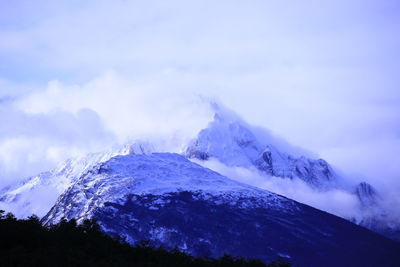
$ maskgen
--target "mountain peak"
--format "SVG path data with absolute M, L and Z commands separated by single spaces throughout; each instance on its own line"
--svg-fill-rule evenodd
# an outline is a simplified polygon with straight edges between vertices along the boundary
M 360 201 L 362 206 L 366 208 L 370 208 L 376 206 L 377 204 L 378 199 L 380 198 L 379 195 L 373 186 L 366 182 L 362 182 L 357 185 L 357 186 L 355 190 L 358 197 Z
M 302 180 L 314 187 L 325 188 L 335 180 L 335 175 L 332 169 L 327 162 L 321 159 L 316 160 L 307 158 L 303 156 L 298 157 L 279 151 L 277 147 L 273 144 L 274 138 L 260 138 L 259 132 L 256 134 L 253 127 L 247 124 L 232 112 L 219 109 L 216 111 L 214 121 L 210 122 L 207 128 L 201 130 L 197 137 L 188 145 L 185 154 L 188 158 L 195 158 L 201 160 L 206 160 L 213 158 L 230 167 L 253 167 L 268 175 L 293 179 L 297 178 Z M 263 136 L 272 136 L 265 130 Z

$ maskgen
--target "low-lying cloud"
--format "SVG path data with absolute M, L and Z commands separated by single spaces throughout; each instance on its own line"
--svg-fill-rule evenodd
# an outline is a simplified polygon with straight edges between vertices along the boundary
M 280 177 L 268 176 L 262 174 L 255 169 L 239 167 L 229 167 L 220 162 L 216 159 L 209 159 L 211 160 L 204 161 L 194 160 L 194 162 L 218 172 L 230 178 L 246 184 L 249 184 L 284 196 L 308 205 L 345 218 L 357 218 L 361 215 L 360 205 L 357 196 L 346 191 L 338 189 L 334 189 L 327 191 L 320 192 L 311 188 L 311 187 L 299 179 L 285 179 Z
M 152 85 L 134 84 L 113 73 L 112 71 L 87 83 L 80 85 L 66 85 L 58 81 L 52 81 L 45 90 L 32 91 L 28 94 L 14 98 L 0 105 L 0 122 L 2 126 L 0 130 L 0 186 L 51 169 L 64 160 L 93 152 L 103 151 L 117 144 L 122 144 L 140 139 L 156 142 L 160 150 L 179 152 L 183 145 L 196 135 L 199 130 L 205 127 L 212 118 L 212 112 L 208 101 L 198 96 L 189 95 L 173 90 L 163 91 Z
M 0 130 L 0 187 L 8 183 L 14 181 L 18 181 L 28 176 L 52 169 L 55 165 L 68 158 L 79 156 L 83 154 L 98 150 L 103 146 L 108 146 L 113 143 L 114 137 L 112 132 L 106 130 L 101 120 L 95 112 L 87 109 L 82 109 L 75 113 L 58 110 L 49 111 L 48 113 L 29 114 L 17 108 L 10 103 L 5 105 L 0 105 L 0 122 L 2 126 Z

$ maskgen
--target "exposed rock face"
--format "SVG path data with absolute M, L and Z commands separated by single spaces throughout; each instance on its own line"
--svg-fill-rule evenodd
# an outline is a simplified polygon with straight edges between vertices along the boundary
M 327 162 L 321 159 L 310 159 L 303 156 L 297 157 L 278 151 L 273 144 L 265 144 L 256 137 L 246 125 L 238 120 L 228 120 L 222 117 L 217 114 L 214 121 L 205 129 L 203 129 L 187 148 L 185 154 L 189 158 L 195 158 L 201 160 L 207 160 L 210 158 L 214 158 L 228 166 L 251 167 L 255 167 L 266 174 L 279 177 L 292 179 L 297 178 L 303 180 L 314 188 L 325 189 L 333 186 L 335 179 L 335 174 Z
M 203 129 L 187 148 L 185 154 L 188 158 L 197 158 L 203 160 L 205 160 L 211 157 L 218 159 L 223 163 L 229 166 L 240 166 L 247 167 L 251 166 L 263 150 L 262 145 L 257 140 L 252 132 L 238 122 L 230 122 L 216 115 L 214 121 L 205 129 Z
M 362 182 L 356 187 L 355 192 L 357 195 L 361 203 L 364 207 L 372 207 L 378 205 L 377 200 L 378 202 L 379 197 L 375 189 L 369 184 L 365 182 Z
M 307 158 L 303 156 L 298 158 L 280 152 L 270 144 L 263 152 L 259 158 L 254 161 L 254 165 L 259 169 L 272 176 L 292 179 L 297 178 L 304 181 L 315 188 L 323 189 L 325 187 L 334 185 L 329 183 L 334 181 L 335 175 L 332 169 L 326 161 L 321 159 L 316 160 Z

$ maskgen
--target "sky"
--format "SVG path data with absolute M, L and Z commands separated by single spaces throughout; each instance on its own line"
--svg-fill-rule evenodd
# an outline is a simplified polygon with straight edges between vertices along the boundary
M 0 186 L 52 168 L 62 160 L 137 138 L 167 138 L 178 143 L 189 138 L 206 125 L 212 115 L 208 101 L 218 101 L 236 112 L 251 124 L 265 127 L 276 135 L 325 159 L 338 169 L 357 179 L 371 182 L 381 191 L 396 195 L 400 188 L 400 94 L 398 71 L 400 67 L 400 2 L 395 0 L 275 1 L 270 0 L 232 1 L 100 1 L 12 1 L 0 0 Z

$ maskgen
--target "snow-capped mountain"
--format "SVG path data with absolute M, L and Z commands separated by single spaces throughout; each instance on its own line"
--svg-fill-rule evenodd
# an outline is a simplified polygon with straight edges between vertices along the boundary
M 143 142 L 136 142 L 136 143 L 119 146 L 101 153 L 95 153 L 74 159 L 70 159 L 62 163 L 54 170 L 42 173 L 24 180 L 22 183 L 18 183 L 3 189 L 0 193 L 0 208 L 13 211 L 14 214 L 19 217 L 26 217 L 35 214 L 41 217 L 45 215 L 54 204 L 58 197 L 76 181 L 80 177 L 94 166 L 102 162 L 104 162 L 117 155 L 123 155 L 135 153 L 148 153 L 153 149 L 150 144 Z
M 300 204 L 256 188 L 235 182 L 190 162 L 175 154 L 150 154 L 162 150 L 147 142 L 135 142 L 124 146 L 66 161 L 54 170 L 31 177 L 22 183 L 3 189 L 0 193 L 0 209 L 10 210 L 20 217 L 28 216 L 34 213 L 41 217 L 45 216 L 43 222 L 54 223 L 63 218 L 79 218 L 96 217 L 100 209 L 103 217 L 102 226 L 111 233 L 119 233 L 132 242 L 137 238 L 154 238 L 146 232 L 152 229 L 141 226 L 147 229 L 144 233 L 133 233 L 122 227 L 113 228 L 109 221 L 116 225 L 111 217 L 119 213 L 118 219 L 127 222 L 138 220 L 151 224 L 150 217 L 140 218 L 121 212 L 114 213 L 115 204 L 124 206 L 127 200 L 137 203 L 147 203 L 146 197 L 161 202 L 165 199 L 176 204 L 184 192 L 191 192 L 189 195 L 204 202 L 210 198 L 226 204 L 230 198 L 235 205 L 256 202 L 258 197 L 264 203 L 260 211 L 269 213 L 276 208 L 280 210 L 290 209 Z M 382 208 L 379 195 L 372 185 L 361 183 L 355 187 L 340 184 L 344 177 L 339 176 L 325 160 L 303 156 L 301 152 L 268 134 L 265 130 L 252 127 L 235 115 L 217 107 L 214 120 L 188 144 L 182 144 L 183 150 L 180 154 L 190 160 L 205 162 L 215 159 L 230 168 L 238 167 L 257 170 L 265 181 L 274 177 L 290 180 L 300 180 L 309 185 L 312 190 L 322 193 L 337 189 L 345 190 L 359 199 L 361 215 L 346 217 L 348 220 L 395 239 L 400 237 L 400 223 L 388 219 L 388 213 Z M 285 213 L 276 213 L 286 220 L 289 215 Z M 162 235 L 162 230 L 155 230 L 154 235 Z M 156 211 L 159 206 L 155 205 L 148 209 Z M 250 198 L 246 195 L 242 192 L 252 192 Z M 180 243 L 183 249 L 188 244 Z M 192 181 L 186 178 L 193 177 Z
M 320 158 L 316 160 L 307 158 L 303 156 L 295 157 L 280 151 L 272 145 L 258 139 L 248 126 L 237 118 L 227 117 L 223 117 L 217 112 L 214 119 L 209 125 L 198 134 L 197 138 L 192 141 L 186 149 L 185 154 L 188 158 L 194 158 L 204 160 L 211 158 L 217 159 L 224 164 L 228 166 L 232 166 L 249 167 L 253 166 L 268 175 L 292 179 L 297 178 L 303 180 L 309 184 L 316 188 L 323 189 L 334 185 L 336 175 L 328 163 Z
M 360 211 L 353 215 L 344 218 L 392 238 L 397 239 L 400 235 L 400 222 L 388 223 L 387 214 L 381 204 L 379 195 L 372 185 L 362 182 L 356 186 L 350 186 L 343 182 L 344 178 L 337 174 L 329 164 L 324 159 L 314 159 L 299 155 L 295 156 L 279 150 L 274 143 L 278 143 L 266 131 L 263 136 L 263 130 L 255 129 L 231 112 L 216 107 L 216 113 L 213 121 L 209 123 L 208 127 L 200 131 L 197 137 L 191 141 L 184 153 L 186 157 L 205 162 L 212 160 L 217 160 L 228 167 L 239 167 L 258 170 L 264 177 L 266 181 L 272 177 L 279 177 L 283 179 L 298 179 L 305 182 L 316 192 L 325 192 L 338 189 L 353 195 L 358 199 Z
M 395 266 L 400 260 L 396 253 L 400 248 L 399 244 L 342 219 L 270 192 L 237 182 L 192 162 L 180 155 L 168 153 L 155 153 L 147 155 L 138 155 L 132 154 L 114 157 L 93 167 L 80 177 L 59 198 L 51 210 L 43 219 L 44 224 L 58 223 L 61 219 L 77 218 L 78 222 L 86 218 L 96 219 L 107 233 L 121 236 L 131 243 L 143 240 L 150 240 L 152 244 L 169 248 L 176 248 L 194 255 L 216 257 L 229 253 L 236 256 L 255 257 L 269 262 L 280 257 L 288 258 L 293 264 L 300 266 L 321 265 L 328 266 L 380 264 L 387 266 Z

